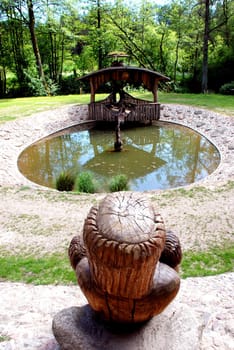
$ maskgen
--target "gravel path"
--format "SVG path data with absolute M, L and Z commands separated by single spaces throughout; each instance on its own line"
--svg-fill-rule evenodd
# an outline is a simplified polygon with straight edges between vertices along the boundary
M 0 138 L 0 250 L 6 254 L 32 254 L 37 256 L 56 251 L 64 252 L 67 248 L 71 238 L 82 231 L 83 221 L 93 203 L 103 198 L 104 194 L 92 195 L 80 195 L 66 194 L 42 188 L 30 182 L 17 169 L 17 157 L 26 146 L 47 135 L 86 119 L 87 106 L 70 106 L 53 111 L 45 112 L 1 125 Z M 234 187 L 229 180 L 234 181 L 234 118 L 187 106 L 164 105 L 162 109 L 162 120 L 183 124 L 193 128 L 212 140 L 221 153 L 221 163 L 214 173 L 198 183 L 188 186 L 182 191 L 178 190 L 158 191 L 147 193 L 164 218 L 167 228 L 176 231 L 180 238 L 183 249 L 207 249 L 211 245 L 221 245 L 226 242 L 233 242 L 234 222 L 233 212 L 234 204 Z M 0 343 L 0 349 L 18 350 L 25 349 L 55 350 L 57 346 L 51 332 L 52 316 L 62 308 L 74 305 L 83 305 L 85 301 L 77 286 L 38 286 L 0 282 L 0 337 L 9 336 L 9 340 Z M 219 276 L 183 280 L 179 295 L 174 302 L 181 309 L 188 305 L 193 311 L 201 329 L 200 345 L 199 349 L 233 349 L 234 330 L 233 291 L 234 273 Z
M 37 286 L 15 283 L 0 283 L 0 297 L 1 303 L 0 326 L 0 334 L 10 337 L 4 342 L 0 343 L 0 350 L 20 350 L 24 349 L 37 350 L 60 350 L 54 338 L 51 329 L 53 316 L 63 309 L 73 306 L 81 306 L 87 303 L 79 288 L 75 286 Z M 191 331 L 196 330 L 199 335 L 197 341 L 198 345 L 197 350 L 234 350 L 234 322 L 233 287 L 234 273 L 203 278 L 190 278 L 182 281 L 181 287 L 178 295 L 164 312 L 165 315 L 173 315 L 174 309 L 179 313 L 187 313 L 182 317 L 187 317 L 187 324 L 179 325 L 182 329 Z

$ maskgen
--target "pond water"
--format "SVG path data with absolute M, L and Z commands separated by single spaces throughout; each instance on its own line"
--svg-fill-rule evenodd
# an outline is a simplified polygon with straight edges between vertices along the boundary
M 173 188 L 193 183 L 206 177 L 216 169 L 220 161 L 220 156 L 216 147 L 200 134 L 188 128 L 174 124 L 158 122 L 157 125 L 126 128 L 120 132 L 124 144 L 122 152 L 113 152 L 115 137 L 114 129 L 110 130 L 102 130 L 95 128 L 51 136 L 41 140 L 25 149 L 20 156 L 18 162 L 19 170 L 30 180 L 41 185 L 54 188 L 55 180 L 62 171 L 70 170 L 78 174 L 85 171 L 91 172 L 98 183 L 101 191 L 106 191 L 111 178 L 119 174 L 126 174 L 129 179 L 130 190 L 141 191 Z

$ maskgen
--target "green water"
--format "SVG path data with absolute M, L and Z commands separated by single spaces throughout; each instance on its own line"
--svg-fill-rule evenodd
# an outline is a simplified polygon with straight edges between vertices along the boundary
M 124 174 L 128 176 L 131 190 L 141 191 L 159 189 L 168 189 L 193 183 L 206 177 L 216 169 L 220 160 L 219 152 L 207 139 L 191 129 L 172 124 L 159 124 L 155 126 L 147 126 L 130 128 L 120 131 L 124 145 L 122 152 L 113 152 L 115 134 L 113 130 L 103 130 L 93 129 L 80 131 L 47 138 L 36 143 L 24 150 L 18 161 L 19 170 L 30 180 L 43 186 L 54 187 L 55 180 L 62 171 L 71 170 L 78 174 L 84 171 L 92 172 L 96 181 L 100 184 L 100 190 L 106 191 L 110 180 L 114 175 Z

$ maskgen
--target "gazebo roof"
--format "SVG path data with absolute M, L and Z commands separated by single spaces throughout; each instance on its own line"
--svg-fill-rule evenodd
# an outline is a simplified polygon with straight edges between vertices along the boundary
M 105 68 L 91 73 L 84 76 L 78 80 L 89 80 L 90 82 L 92 92 L 95 93 L 102 84 L 112 81 L 120 81 L 131 84 L 135 83 L 139 83 L 144 85 L 148 90 L 154 92 L 156 88 L 158 81 L 169 81 L 170 79 L 162 74 L 161 73 L 144 68 L 133 67 L 127 66 L 115 66 L 113 67 Z

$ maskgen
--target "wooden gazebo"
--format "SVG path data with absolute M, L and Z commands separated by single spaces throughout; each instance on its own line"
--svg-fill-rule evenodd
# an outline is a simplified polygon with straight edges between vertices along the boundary
M 79 80 L 89 81 L 91 92 L 91 100 L 89 106 L 89 119 L 100 121 L 115 121 L 119 119 L 130 121 L 139 121 L 148 122 L 154 120 L 158 120 L 160 116 L 160 106 L 157 93 L 158 89 L 158 85 L 160 81 L 169 81 L 170 79 L 162 74 L 148 69 L 142 68 L 123 66 L 113 66 L 111 67 L 99 70 L 84 76 Z M 153 93 L 153 102 L 143 100 L 135 98 L 126 92 L 123 88 L 128 84 L 142 86 Z M 107 83 L 111 83 L 112 93 L 104 100 L 95 103 L 95 95 L 100 87 Z M 119 99 L 117 99 L 117 94 L 119 94 Z

